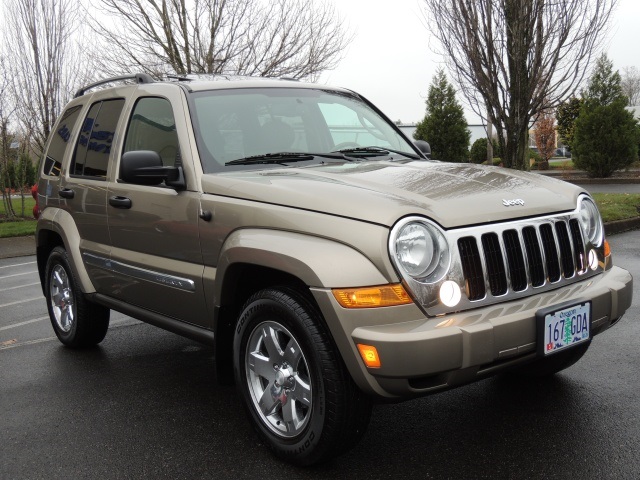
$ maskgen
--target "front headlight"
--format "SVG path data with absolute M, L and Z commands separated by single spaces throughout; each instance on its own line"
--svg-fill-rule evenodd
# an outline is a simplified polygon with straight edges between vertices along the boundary
M 596 205 L 590 197 L 584 196 L 580 198 L 579 209 L 580 220 L 582 225 L 583 230 L 591 244 L 595 247 L 599 247 L 602 245 L 604 234 L 603 236 L 604 230 L 602 220 Z
M 434 283 L 441 279 L 449 268 L 450 256 L 448 245 L 444 235 L 438 227 L 419 217 L 413 217 L 402 220 L 394 227 L 390 239 L 390 248 L 392 257 L 397 265 L 415 280 L 426 283 Z

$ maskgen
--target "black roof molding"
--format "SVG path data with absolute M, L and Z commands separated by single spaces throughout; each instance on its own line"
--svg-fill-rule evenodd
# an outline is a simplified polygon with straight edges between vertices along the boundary
M 79 97 L 83 95 L 89 90 L 96 87 L 101 85 L 118 81 L 131 80 L 135 80 L 139 84 L 143 84 L 154 83 L 155 81 L 151 76 L 145 73 L 139 73 L 109 78 L 91 84 L 81 88 L 75 93 L 74 98 Z

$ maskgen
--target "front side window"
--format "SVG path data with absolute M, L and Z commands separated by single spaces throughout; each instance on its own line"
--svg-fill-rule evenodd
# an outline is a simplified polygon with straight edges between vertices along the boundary
M 246 165 L 227 164 L 236 160 L 276 153 L 329 153 L 337 150 L 359 148 L 387 148 L 399 152 L 406 152 L 415 157 L 415 150 L 394 128 L 390 123 L 354 94 L 326 90 L 295 88 L 245 88 L 196 92 L 190 95 L 193 123 L 204 172 L 223 172 L 241 168 L 257 168 Z
M 91 177 L 102 180 L 106 178 L 109 158 L 114 137 L 120 115 L 124 105 L 124 98 L 98 102 L 91 107 L 82 125 L 70 171 L 71 175 Z
M 131 151 L 148 150 L 156 152 L 160 155 L 164 166 L 179 166 L 180 160 L 180 153 L 175 120 L 170 102 L 164 98 L 146 97 L 138 100 L 134 108 L 126 134 L 123 153 Z

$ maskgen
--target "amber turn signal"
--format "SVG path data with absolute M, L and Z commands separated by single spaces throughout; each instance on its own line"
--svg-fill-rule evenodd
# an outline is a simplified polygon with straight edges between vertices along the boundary
M 373 346 L 361 344 L 357 344 L 358 349 L 363 360 L 366 366 L 370 368 L 380 368 L 381 364 L 377 349 Z
M 332 289 L 334 296 L 340 305 L 345 308 L 369 308 L 393 306 L 408 304 L 413 302 L 401 284 L 393 284 L 383 286 L 347 289 Z
M 611 249 L 609 244 L 607 240 L 605 238 L 604 243 L 604 256 L 607 257 L 611 255 Z

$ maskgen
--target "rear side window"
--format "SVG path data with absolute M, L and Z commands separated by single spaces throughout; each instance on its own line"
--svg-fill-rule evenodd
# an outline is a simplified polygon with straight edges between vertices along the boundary
M 71 137 L 71 134 L 78 120 L 82 106 L 78 105 L 70 108 L 65 111 L 61 117 L 56 129 L 52 136 L 44 161 L 43 170 L 43 175 L 56 176 L 60 176 L 62 164 L 67 145 Z
M 123 153 L 140 150 L 148 150 L 156 152 L 160 155 L 164 166 L 180 166 L 180 153 L 175 121 L 171 105 L 169 101 L 163 98 L 151 97 L 146 97 L 138 100 L 134 108 L 127 131 Z
M 71 175 L 79 176 L 92 177 L 99 179 L 105 179 L 106 177 L 111 148 L 119 118 L 124 105 L 124 99 L 117 99 L 95 103 L 90 109 L 82 125 L 70 171 Z

